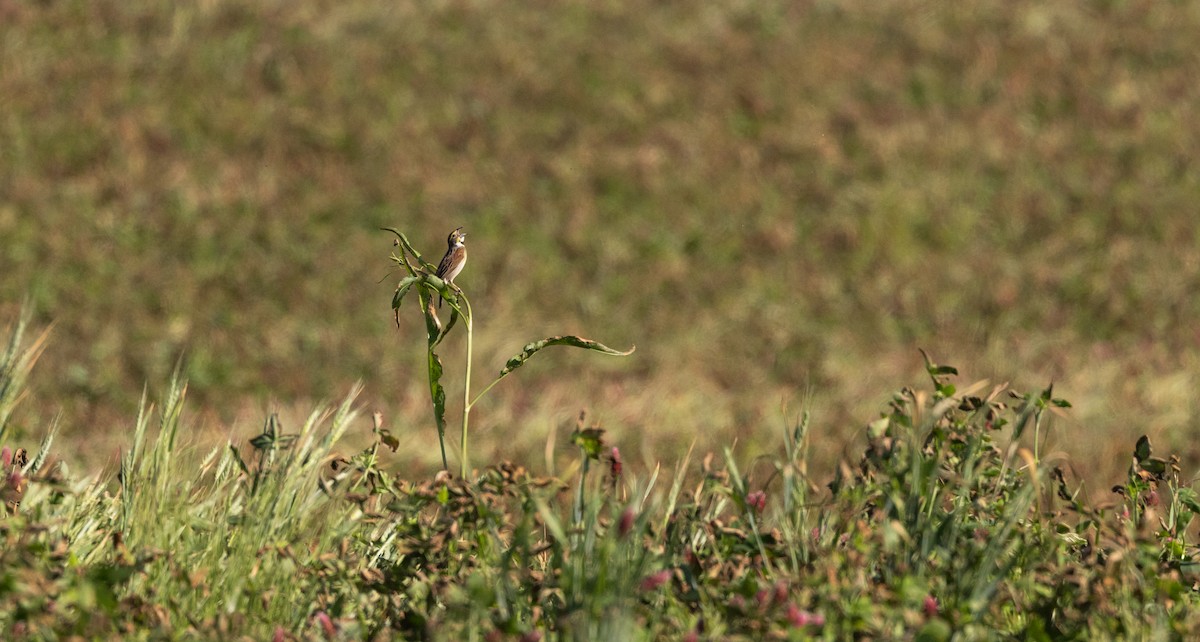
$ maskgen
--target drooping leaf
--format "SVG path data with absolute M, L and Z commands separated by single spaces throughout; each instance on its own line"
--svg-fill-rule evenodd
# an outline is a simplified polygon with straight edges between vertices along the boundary
M 1142 462 L 1148 459 L 1151 454 L 1151 446 L 1147 435 L 1142 435 L 1136 443 L 1134 454 L 1135 458 L 1138 462 Z
M 430 347 L 435 347 L 447 336 L 451 329 L 455 326 L 461 315 L 455 301 L 451 300 L 447 300 L 451 305 L 451 315 L 449 320 L 444 327 L 440 330 L 439 334 Z
M 377 432 L 381 442 L 388 447 L 394 452 L 398 450 L 400 443 L 397 437 L 391 434 L 390 430 L 384 429 L 379 429 Z
M 428 365 L 431 399 L 434 405 L 435 419 L 439 436 L 444 436 L 446 423 L 445 418 L 445 406 L 446 396 L 445 389 L 440 382 L 443 372 L 443 366 L 437 354 L 430 350 L 428 354 Z
M 1065 475 L 1061 467 L 1056 466 L 1051 471 L 1051 477 L 1056 484 L 1058 497 L 1065 501 L 1071 502 L 1074 499 L 1067 486 Z
M 441 333 L 441 323 L 432 302 L 432 296 L 425 288 L 421 288 L 420 293 L 421 306 L 426 325 L 428 346 L 430 351 L 435 347 L 439 340 Z
M 246 463 L 245 463 L 237 449 L 231 441 L 228 445 L 234 462 L 242 472 L 243 474 L 250 475 L 250 472 Z
M 939 365 L 933 362 L 933 361 L 925 350 L 918 348 L 924 360 L 927 372 L 936 386 L 941 384 L 938 377 L 948 375 L 958 375 L 957 369 L 951 366 Z
M 453 328 L 461 316 L 458 311 L 458 307 L 451 307 L 451 315 L 449 320 L 447 323 L 443 334 L 448 333 L 451 328 Z
M 635 347 L 631 347 L 628 351 L 620 351 L 591 340 L 576 336 L 567 335 L 551 337 L 527 344 L 520 353 L 507 360 L 505 367 L 500 371 L 498 379 L 503 378 L 522 365 L 534 354 L 546 347 L 558 345 L 564 345 L 582 348 L 614 356 L 627 356 L 635 351 Z
M 1139 462 L 1141 468 L 1159 478 L 1166 472 L 1168 465 L 1167 461 L 1156 457 L 1151 457 Z
M 397 287 L 392 300 L 392 310 L 398 310 L 404 297 L 415 283 L 421 279 L 417 276 L 408 276 L 401 280 Z
M 456 315 L 461 315 L 463 310 L 459 306 L 459 291 L 451 283 L 431 274 L 420 274 L 415 277 L 416 283 L 420 285 L 422 307 L 426 320 L 428 340 L 430 348 L 435 347 L 449 330 L 457 321 Z M 449 324 L 443 329 L 440 317 L 438 315 L 438 306 L 433 303 L 435 296 L 440 296 L 443 301 L 450 306 L 452 316 Z
M 1019 411 L 1013 427 L 1013 439 L 1019 439 L 1030 422 L 1038 412 L 1037 404 L 1033 401 L 1026 397 Z

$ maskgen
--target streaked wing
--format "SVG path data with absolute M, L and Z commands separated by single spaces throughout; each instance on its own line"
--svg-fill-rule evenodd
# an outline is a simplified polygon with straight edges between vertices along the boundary
M 440 263 L 436 273 L 437 276 L 448 282 L 453 282 L 454 278 L 461 272 L 465 264 L 466 254 L 466 249 L 462 246 L 458 246 L 449 251 Z M 438 302 L 440 308 L 442 304 L 442 298 L 439 294 Z

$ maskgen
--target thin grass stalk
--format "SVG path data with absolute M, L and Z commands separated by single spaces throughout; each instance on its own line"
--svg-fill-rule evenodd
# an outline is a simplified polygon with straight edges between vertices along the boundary
M 809 544 L 805 537 L 808 530 L 809 517 L 806 466 L 806 444 L 809 415 L 805 412 L 792 431 L 784 430 L 785 456 L 786 460 L 783 465 L 783 502 L 784 518 L 782 524 L 789 544 L 787 548 L 792 566 L 792 572 L 798 572 L 802 565 L 808 563 L 810 557 Z
M 981 618 L 999 587 L 1001 580 L 1011 572 L 1017 561 L 1015 556 L 1011 555 L 1011 550 L 1017 543 L 1009 541 L 1018 525 L 1023 524 L 1035 497 L 1035 484 L 1030 484 L 1020 489 L 1016 496 L 1006 508 L 1004 521 L 999 533 L 994 533 L 980 563 L 975 565 L 976 573 L 974 578 L 962 585 L 975 587 L 969 599 L 969 606 L 975 619 Z M 1037 470 L 1030 470 L 1030 476 L 1035 477 L 1041 473 Z M 1002 563 L 1001 559 L 1007 554 L 1009 559 Z
M 24 383 L 36 362 L 44 350 L 50 330 L 46 328 L 28 347 L 22 348 L 24 334 L 33 314 L 26 305 L 22 309 L 15 326 L 11 332 L 6 350 L 0 357 L 0 440 L 4 439 L 11 414 L 23 395 Z
M 676 467 L 672 483 L 671 489 L 668 494 L 666 509 L 659 527 L 659 532 L 666 532 L 670 523 L 670 519 L 676 509 L 679 496 L 682 491 L 682 484 L 693 452 L 697 441 L 694 438 L 686 454 Z
M 118 480 L 121 488 L 122 508 L 121 530 L 128 537 L 133 521 L 134 504 L 133 500 L 141 481 L 140 469 L 142 460 L 146 430 L 152 406 L 148 405 L 146 388 L 144 388 L 139 404 L 132 444 L 129 450 L 122 459 Z
M 1036 464 L 1040 465 L 1041 461 L 1040 452 L 1041 441 L 1040 434 L 1040 429 L 1042 421 L 1042 412 L 1040 408 L 1034 415 L 1034 446 L 1033 457 Z
M 730 479 L 733 484 L 739 505 L 745 513 L 756 545 L 763 561 L 763 566 L 769 576 L 773 574 L 769 561 L 770 560 L 761 537 L 754 511 L 745 500 L 748 494 L 748 488 L 737 467 L 730 448 L 724 447 L 723 452 Z

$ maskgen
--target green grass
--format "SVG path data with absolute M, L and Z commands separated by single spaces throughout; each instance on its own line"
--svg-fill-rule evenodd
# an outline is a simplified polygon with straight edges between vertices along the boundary
M 825 485 L 809 472 L 810 443 L 823 429 L 806 418 L 783 427 L 780 446 L 744 475 L 745 455 L 726 447 L 721 457 L 683 457 L 672 470 L 647 470 L 625 461 L 611 437 L 581 416 L 572 434 L 573 463 L 565 472 L 547 477 L 507 461 L 459 478 L 446 474 L 410 480 L 380 465 L 386 439 L 355 453 L 342 450 L 341 438 L 358 423 L 355 389 L 335 409 L 315 411 L 297 428 L 271 414 L 258 436 L 244 435 L 205 454 L 188 445 L 187 384 L 174 379 L 157 407 L 143 399 L 120 470 L 79 477 L 48 455 L 49 441 L 31 458 L 3 444 L 5 516 L 0 521 L 0 630 L 6 639 L 355 639 L 520 640 L 781 639 L 1187 639 L 1199 633 L 1195 522 L 1200 500 L 1173 458 L 1155 457 L 1145 437 L 1134 446 L 1126 479 L 1107 502 L 1066 481 L 1060 460 L 1039 458 L 1043 416 L 1070 405 L 1046 391 L 1025 395 L 983 382 L 956 388 L 954 368 L 926 362 L 930 384 L 896 391 L 886 412 L 868 426 L 866 449 Z M 20 330 L 0 364 L 4 388 L 27 375 L 38 346 L 21 346 Z

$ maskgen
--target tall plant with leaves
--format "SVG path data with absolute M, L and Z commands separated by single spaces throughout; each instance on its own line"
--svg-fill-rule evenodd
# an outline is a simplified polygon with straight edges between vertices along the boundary
M 427 339 L 427 368 L 431 400 L 437 429 L 443 468 L 449 470 L 445 444 L 446 419 L 445 414 L 446 392 L 441 380 L 444 371 L 441 359 L 434 350 L 461 318 L 467 330 L 460 442 L 460 476 L 466 478 L 470 470 L 468 452 L 469 419 L 471 410 L 493 387 L 543 348 L 558 345 L 571 346 L 614 356 L 628 356 L 635 350 L 634 346 L 626 351 L 616 350 L 596 341 L 573 335 L 553 336 L 526 344 L 521 352 L 509 359 L 496 377 L 475 396 L 471 398 L 471 381 L 473 362 L 473 317 L 469 300 L 458 286 L 437 276 L 437 267 L 424 260 L 404 234 L 394 228 L 384 227 L 397 237 L 395 243 L 400 249 L 389 257 L 408 273 L 401 279 L 392 297 L 392 308 L 399 324 L 399 309 L 405 297 L 415 288 L 420 301 L 420 308 L 424 316 Z M 451 307 L 450 319 L 444 326 L 431 303 L 433 296 L 439 296 Z

